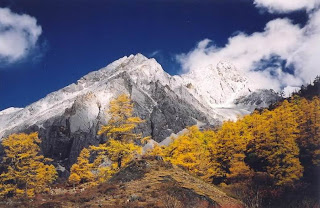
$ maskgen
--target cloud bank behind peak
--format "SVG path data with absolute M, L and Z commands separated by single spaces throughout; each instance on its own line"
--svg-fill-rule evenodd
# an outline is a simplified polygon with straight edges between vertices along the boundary
M 320 42 L 320 10 L 309 13 L 309 22 L 303 27 L 294 24 L 287 18 L 282 19 L 278 18 L 267 23 L 263 31 L 250 34 L 240 33 L 229 38 L 227 44 L 223 47 L 218 47 L 214 45 L 210 45 L 211 40 L 205 39 L 199 42 L 195 48 L 187 53 L 180 54 L 176 56 L 177 61 L 181 64 L 182 73 L 186 73 L 210 64 L 216 65 L 221 60 L 227 60 L 234 64 L 238 69 L 243 71 L 250 79 L 255 81 L 263 88 L 269 87 L 275 90 L 284 90 L 288 93 L 300 85 L 311 81 L 315 76 L 320 74 Z

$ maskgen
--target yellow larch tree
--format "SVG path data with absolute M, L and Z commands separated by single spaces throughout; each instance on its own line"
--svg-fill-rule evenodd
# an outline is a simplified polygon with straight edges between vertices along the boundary
M 312 135 L 311 142 L 310 142 L 312 145 L 312 161 L 313 165 L 318 166 L 320 166 L 320 101 L 319 97 L 314 97 L 312 100 L 311 105 L 312 113 L 311 120 L 312 124 L 311 127 Z
M 268 162 L 267 172 L 276 179 L 276 185 L 283 185 L 290 184 L 295 181 L 301 178 L 303 173 L 303 168 L 300 163 L 298 156 L 299 156 L 299 149 L 296 141 L 298 130 L 298 124 L 294 115 L 292 106 L 286 99 L 279 107 L 272 112 L 272 122 L 270 122 L 270 136 L 268 141 L 268 145 L 265 150 L 269 152 L 266 158 Z
M 145 122 L 141 118 L 133 116 L 133 104 L 131 100 L 128 95 L 122 94 L 115 99 L 110 102 L 110 106 L 107 112 L 111 117 L 107 125 L 102 126 L 98 134 L 105 134 L 109 138 L 120 141 L 125 142 L 130 142 L 141 139 L 141 134 L 137 134 L 133 132 L 134 128 L 139 124 Z
M 133 158 L 135 154 L 141 154 L 142 148 L 135 143 L 142 141 L 142 135 L 133 132 L 137 125 L 144 122 L 141 118 L 133 116 L 133 110 L 134 105 L 128 95 L 122 94 L 115 99 L 110 102 L 110 106 L 107 112 L 111 117 L 107 124 L 107 125 L 101 127 L 101 129 L 97 134 L 103 134 L 108 137 L 108 141 L 106 143 L 99 145 L 100 149 L 105 150 L 108 156 L 113 162 L 117 163 L 119 169 Z
M 76 185 L 80 183 L 81 179 L 79 175 L 75 173 L 71 173 L 68 180 L 70 184 L 71 183 L 72 184 L 75 189 L 75 187 Z
M 319 150 L 320 152 L 320 100 L 318 97 L 314 97 L 311 102 L 303 98 L 301 101 L 300 108 L 302 112 L 301 116 L 299 120 L 299 135 L 297 140 L 302 151 L 302 160 L 306 160 L 307 163 L 315 165 L 320 165 Z
M 212 176 L 217 174 L 217 170 L 216 170 L 219 165 L 216 159 L 217 157 L 217 153 L 215 145 L 217 139 L 214 131 L 210 130 L 200 131 L 197 126 L 192 126 L 187 128 L 187 132 L 181 135 L 176 138 L 166 147 L 156 147 L 153 154 L 159 155 L 164 157 L 164 159 L 169 161 L 174 164 L 179 165 L 183 167 L 207 181 L 212 181 Z
M 88 182 L 92 185 L 106 181 L 111 176 L 119 170 L 123 166 L 133 159 L 136 154 L 141 154 L 142 147 L 135 143 L 142 142 L 142 135 L 134 133 L 133 131 L 136 126 L 144 121 L 138 117 L 133 117 L 133 104 L 130 98 L 127 95 L 123 94 L 110 102 L 110 106 L 106 113 L 111 117 L 106 125 L 102 126 L 98 134 L 102 134 L 107 135 L 108 141 L 97 146 L 91 146 L 87 149 L 83 149 L 78 158 L 78 162 L 72 166 L 69 182 L 75 185 L 80 183 L 84 183 Z M 93 161 L 90 163 L 90 156 L 92 156 Z
M 231 158 L 229 162 L 229 168 L 226 172 L 226 176 L 228 183 L 232 182 L 233 183 L 240 182 L 250 178 L 253 176 L 253 170 L 245 163 L 246 151 L 247 146 L 252 139 L 253 139 L 252 132 L 250 132 L 248 127 L 251 123 L 249 116 L 240 119 L 236 122 L 232 123 L 234 124 L 229 127 L 234 129 L 233 134 L 229 135 L 234 144 L 233 149 L 234 150 L 230 150 Z
M 203 132 L 203 144 L 205 146 L 201 149 L 202 153 L 202 160 L 200 168 L 202 171 L 202 178 L 208 182 L 212 182 L 212 180 L 218 173 L 220 165 L 217 159 L 217 157 L 218 149 L 216 145 L 219 138 L 217 136 L 216 132 L 212 130 L 206 130 L 204 131 Z
M 298 156 L 299 156 L 299 149 L 296 140 L 298 129 L 298 125 L 294 113 L 294 108 L 286 99 L 281 105 L 272 111 L 264 110 L 260 116 L 259 115 L 261 121 L 254 129 L 252 128 L 254 139 L 249 143 L 247 151 L 249 156 L 249 162 L 256 171 L 268 172 L 267 173 L 274 178 L 276 185 L 286 185 L 291 184 L 302 176 L 303 168 L 300 163 Z
M 266 172 L 267 164 L 266 158 L 265 156 L 267 153 L 263 147 L 267 144 L 268 139 L 270 130 L 269 131 L 270 126 L 269 124 L 271 121 L 271 116 L 269 116 L 269 110 L 264 110 L 262 114 L 261 114 L 257 111 L 256 111 L 251 115 L 244 117 L 244 119 L 247 123 L 248 131 L 251 132 L 252 137 L 248 142 L 246 149 L 246 160 L 249 165 L 254 171 L 261 172 Z
M 94 180 L 94 176 L 92 172 L 93 166 L 93 164 L 89 162 L 90 156 L 90 151 L 86 148 L 84 148 L 80 153 L 79 157 L 77 158 L 77 162 L 74 164 L 72 166 L 70 170 L 69 182 L 74 186 L 77 184 L 82 183 L 91 182 Z
M 19 134 L 13 134 L 3 140 L 2 144 L 4 149 L 5 155 L 3 159 L 4 172 L 0 176 L 0 197 L 11 196 L 21 196 L 32 197 L 34 194 L 44 192 L 49 190 L 49 186 L 57 177 L 57 173 L 53 165 L 48 165 L 47 162 L 52 161 L 42 155 L 40 155 L 40 149 L 39 145 L 41 141 L 38 137 L 38 133 L 26 134 L 23 133 Z
M 134 133 L 134 129 L 138 126 L 137 125 L 144 122 L 141 118 L 133 116 L 133 103 L 127 94 L 122 94 L 110 102 L 109 109 L 105 112 L 111 117 L 106 125 L 102 126 L 98 134 L 101 135 L 106 135 L 108 139 L 106 142 L 97 146 L 90 146 L 90 153 L 95 155 L 95 160 L 92 164 L 95 177 L 95 179 L 98 183 L 106 181 L 106 180 L 135 157 L 137 155 L 142 153 L 142 147 L 136 144 L 143 142 L 144 139 L 141 134 Z M 102 164 L 107 161 L 111 159 L 111 164 L 107 165 Z
M 310 101 L 303 98 L 297 98 L 296 96 L 295 100 L 299 100 L 298 107 L 302 113 L 299 114 L 298 125 L 299 132 L 297 140 L 300 150 L 300 160 L 305 169 L 304 174 L 305 177 L 312 181 L 318 177 L 318 170 L 317 170 L 320 166 L 320 101 L 319 97 L 315 97 Z
M 224 122 L 220 129 L 216 133 L 216 139 L 212 140 L 211 148 L 215 153 L 214 163 L 212 163 L 215 170 L 214 174 L 212 176 L 213 182 L 217 184 L 225 181 L 227 177 L 230 177 L 234 175 L 245 174 L 249 171 L 249 167 L 244 163 L 246 145 L 251 138 L 251 135 L 247 131 L 245 123 L 241 119 L 237 122 L 229 121 Z M 240 163 L 243 168 L 237 168 Z
M 145 155 L 152 156 L 158 156 L 165 157 L 165 155 L 164 150 L 166 146 L 162 146 L 158 144 L 154 144 L 153 148 L 149 149 L 145 152 Z
M 235 154 L 233 155 L 233 159 L 230 163 L 229 173 L 226 174 L 226 176 L 228 183 L 235 183 L 244 182 L 248 179 L 251 179 L 254 173 L 244 161 L 245 157 L 245 155 L 240 153 L 241 154 Z
M 201 163 L 204 162 L 204 154 L 203 147 L 204 149 L 203 140 L 203 133 L 199 130 L 197 126 L 193 126 L 188 128 L 188 132 L 181 135 L 174 139 L 172 143 L 165 149 L 166 159 L 174 164 L 182 166 L 188 170 L 196 174 L 201 174 L 202 171 L 200 167 Z

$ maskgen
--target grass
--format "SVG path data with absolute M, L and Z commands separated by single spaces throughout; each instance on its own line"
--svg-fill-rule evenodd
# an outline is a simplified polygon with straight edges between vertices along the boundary
M 41 195 L 37 200 L 30 203 L 26 207 L 58 208 L 67 207 L 93 207 L 91 208 L 100 207 L 110 208 L 117 207 L 131 207 L 176 208 L 203 208 L 226 207 L 230 208 L 242 207 L 242 203 L 232 198 L 214 186 L 207 183 L 189 174 L 180 168 L 163 161 L 158 161 L 152 158 L 149 158 L 131 162 L 128 166 L 121 170 L 107 182 L 94 187 L 83 189 L 85 190 L 74 193 L 71 191 L 64 193 L 53 195 Z

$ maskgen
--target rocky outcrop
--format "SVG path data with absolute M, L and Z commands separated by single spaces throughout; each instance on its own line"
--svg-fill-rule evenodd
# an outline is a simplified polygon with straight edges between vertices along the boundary
M 105 112 L 108 107 L 102 105 L 108 105 L 108 103 L 103 103 L 102 96 L 92 92 L 85 93 L 87 94 L 77 96 L 70 107 L 65 109 L 65 112 L 61 115 L 52 117 L 41 124 L 36 124 L 20 130 L 26 132 L 38 131 L 42 141 L 41 145 L 44 155 L 51 158 L 68 167 L 75 162 L 78 155 L 82 148 L 91 145 L 95 145 L 107 138 L 97 135 L 100 126 L 108 121 L 108 116 Z M 105 83 L 105 88 L 114 88 L 116 84 L 121 83 L 122 88 L 114 89 L 113 94 L 113 98 L 122 93 L 129 94 L 134 103 L 134 111 L 135 115 L 140 117 L 146 121 L 137 127 L 136 131 L 146 136 L 152 136 L 154 140 L 160 142 L 164 139 L 172 134 L 180 131 L 186 127 L 197 124 L 197 120 L 208 123 L 207 116 L 202 112 L 196 109 L 191 105 L 181 99 L 171 90 L 167 86 L 163 86 L 160 82 L 154 82 L 150 83 L 150 96 L 138 88 L 131 79 L 127 72 L 123 72 Z
M 274 91 L 270 89 L 271 90 L 264 89 L 260 89 L 243 96 L 238 97 L 240 98 L 235 99 L 234 104 L 239 106 L 240 107 L 246 108 L 250 110 L 250 111 L 254 110 L 257 106 L 261 108 L 264 108 L 269 106 L 274 103 L 281 100 L 283 98 Z

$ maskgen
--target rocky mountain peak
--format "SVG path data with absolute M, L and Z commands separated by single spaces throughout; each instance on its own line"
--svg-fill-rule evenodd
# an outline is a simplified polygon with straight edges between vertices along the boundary
M 226 61 L 220 61 L 217 65 L 216 67 L 218 74 L 222 77 L 227 81 L 242 82 L 248 82 L 248 78 L 239 70 L 231 63 Z
M 189 88 L 191 93 L 200 100 L 204 100 L 209 107 L 214 108 L 224 106 L 228 106 L 233 104 L 233 100 L 237 97 L 244 95 L 248 93 L 253 89 L 255 89 L 253 82 L 248 79 L 245 75 L 232 64 L 225 61 L 221 61 L 215 65 L 212 64 L 205 66 L 200 67 L 196 69 L 191 70 L 187 73 L 181 76 L 185 82 L 189 83 L 195 88 Z
M 270 93 L 258 92 L 250 96 L 251 82 L 237 70 L 232 64 L 221 62 L 215 66 L 211 65 L 194 70 L 182 75 L 172 76 L 166 73 L 155 59 L 149 59 L 141 54 L 122 57 L 101 69 L 90 73 L 80 78 L 77 82 L 50 94 L 36 102 L 22 109 L 12 108 L 0 112 L 0 139 L 12 133 L 37 131 L 43 142 L 41 143 L 44 154 L 68 166 L 74 162 L 82 148 L 91 144 L 97 144 L 104 138 L 96 135 L 99 128 L 108 121 L 109 115 L 105 114 L 111 100 L 124 93 L 129 95 L 135 105 L 134 114 L 147 121 L 138 126 L 137 130 L 145 136 L 152 136 L 155 141 L 160 142 L 173 135 L 178 133 L 188 126 L 195 125 L 218 125 L 222 120 L 234 119 L 239 115 L 247 114 L 261 103 L 268 103 L 270 97 L 275 100 Z M 257 98 L 263 93 L 264 99 L 260 102 Z M 258 100 L 251 103 L 251 99 Z

